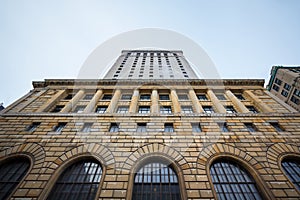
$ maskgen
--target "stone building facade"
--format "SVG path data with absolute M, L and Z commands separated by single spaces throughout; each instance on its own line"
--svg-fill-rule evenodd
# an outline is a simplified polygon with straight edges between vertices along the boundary
M 170 199 L 299 199 L 300 193 L 299 172 L 300 114 L 287 105 L 271 97 L 264 87 L 264 80 L 236 80 L 166 79 L 132 79 L 72 80 L 51 79 L 33 82 L 34 89 L 11 105 L 1 111 L 0 122 L 0 196 L 4 199 Z

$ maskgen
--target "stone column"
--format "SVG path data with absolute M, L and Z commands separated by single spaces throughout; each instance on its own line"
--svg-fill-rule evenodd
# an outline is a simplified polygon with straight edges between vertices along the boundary
M 121 90 L 119 89 L 117 89 L 114 94 L 108 107 L 106 112 L 109 113 L 113 113 L 118 102 L 120 98 L 121 94 Z
M 76 94 L 65 106 L 61 111 L 62 113 L 66 113 L 71 111 L 74 105 L 77 104 L 78 101 L 83 97 L 85 92 L 83 91 L 85 90 L 79 90 Z
M 139 98 L 139 90 L 135 89 L 137 90 L 134 90 L 131 100 L 129 109 L 129 113 L 136 113 L 137 109 L 138 102 Z
M 47 111 L 52 107 L 60 100 L 62 95 L 65 95 L 63 94 L 67 91 L 63 90 L 59 90 L 56 94 L 51 97 L 52 98 L 48 100 L 44 105 L 39 108 L 36 112 L 43 112 Z
M 151 99 L 151 113 L 159 113 L 159 109 L 158 100 L 159 96 L 158 98 L 158 91 L 155 89 L 152 90 Z
M 261 111 L 266 112 L 274 112 L 273 109 L 272 109 L 260 99 L 254 94 L 253 93 L 253 92 L 249 90 L 246 90 L 242 93 L 251 100 L 252 100 L 253 103 L 255 107 L 258 107 Z
M 174 111 L 174 113 L 180 113 L 181 111 L 180 103 L 179 103 L 177 94 L 175 89 L 171 89 L 171 93 L 170 97 L 171 95 L 171 100 L 173 105 Z
M 86 107 L 84 111 L 84 113 L 87 113 L 94 112 L 95 108 L 96 105 L 100 98 L 103 93 L 103 90 L 101 89 L 99 89 L 95 94 L 89 103 Z
M 226 95 L 237 109 L 238 109 L 239 112 L 244 113 L 248 113 L 249 111 L 243 103 L 229 90 L 226 90 L 225 95 L 226 93 Z
M 189 89 L 189 96 L 192 102 L 195 109 L 196 113 L 203 113 L 204 111 L 200 103 L 199 102 L 199 101 L 194 90 L 195 89 Z
M 216 96 L 213 91 L 209 89 L 207 92 L 208 95 L 213 104 L 216 109 L 216 112 L 222 113 L 226 113 L 226 110 L 219 100 Z

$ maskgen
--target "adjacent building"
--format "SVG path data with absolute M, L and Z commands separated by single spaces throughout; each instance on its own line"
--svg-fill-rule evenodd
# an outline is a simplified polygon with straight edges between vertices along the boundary
M 271 71 L 271 75 L 267 88 L 270 92 L 283 101 L 298 111 L 300 111 L 300 67 L 289 67 L 277 66 L 273 66 Z
M 33 90 L 0 112 L 0 199 L 30 199 L 34 200 L 57 199 L 178 199 L 299 199 L 300 193 L 300 113 L 273 96 L 264 87 L 264 80 L 225 79 L 207 80 L 198 78 L 180 51 L 129 50 L 123 52 L 104 79 L 93 80 L 67 79 L 49 79 L 33 82 Z

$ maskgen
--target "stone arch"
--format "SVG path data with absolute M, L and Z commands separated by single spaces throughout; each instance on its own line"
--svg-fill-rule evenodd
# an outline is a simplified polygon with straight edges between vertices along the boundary
M 0 152 L 0 159 L 4 159 L 6 157 L 15 155 L 22 154 L 28 155 L 32 160 L 32 164 L 31 162 L 32 168 L 30 169 L 37 169 L 42 168 L 45 158 L 45 153 L 44 149 L 41 145 L 34 143 L 22 143 L 24 144 L 19 144 L 9 148 L 5 149 Z
M 176 150 L 170 147 L 160 143 L 150 143 L 152 144 L 147 144 L 139 148 L 130 154 L 123 164 L 120 166 L 122 170 L 131 171 L 132 167 L 136 162 L 144 156 L 146 155 L 153 154 L 158 154 L 165 155 L 170 158 L 179 165 L 179 167 L 183 170 L 189 169 L 190 167 L 188 163 L 184 157 Z
M 269 147 L 267 151 L 267 158 L 269 166 L 272 169 L 280 169 L 280 164 L 283 156 L 285 155 L 289 155 L 293 154 L 299 156 L 300 156 L 300 152 L 299 147 L 296 146 L 296 145 L 280 143 L 276 143 Z

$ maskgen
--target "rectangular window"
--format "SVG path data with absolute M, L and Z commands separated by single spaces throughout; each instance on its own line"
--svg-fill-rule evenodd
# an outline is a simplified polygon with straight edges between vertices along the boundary
M 270 125 L 272 125 L 275 130 L 279 132 L 281 132 L 285 130 L 280 126 L 278 122 L 270 122 L 269 121 Z
M 204 106 L 202 107 L 205 113 L 214 113 L 214 111 L 212 107 L 213 106 Z
M 216 97 L 220 100 L 226 100 L 226 97 L 222 94 L 216 94 Z
M 42 122 L 33 122 L 32 124 L 26 127 L 25 131 L 30 132 L 32 132 L 36 130 L 37 128 L 41 123 Z
M 169 95 L 167 94 L 163 94 L 159 95 L 159 100 L 170 100 Z
M 291 101 L 296 104 L 299 105 L 299 99 L 297 98 L 293 95 L 291 98 Z
M 86 106 L 77 106 L 74 111 L 76 113 L 83 113 L 84 110 Z
M 149 101 L 151 99 L 151 95 L 149 94 L 141 94 L 140 96 L 140 100 L 145 101 Z
M 117 113 L 128 113 L 129 107 L 127 106 L 119 106 L 117 109 Z
M 96 110 L 94 111 L 97 113 L 105 113 L 107 109 L 107 106 L 97 106 Z
M 245 100 L 245 99 L 242 94 L 236 94 L 234 95 L 238 98 L 237 99 L 241 100 Z
M 282 90 L 281 95 L 285 97 L 289 96 L 288 95 L 288 92 L 286 90 Z
M 275 81 L 276 84 L 281 85 L 282 81 L 280 79 L 276 78 Z
M 84 96 L 84 100 L 91 100 L 93 98 L 94 94 L 87 94 Z
M 192 128 L 192 131 L 195 132 L 202 132 L 202 129 L 200 123 L 193 123 L 191 124 Z
M 198 100 L 203 101 L 208 101 L 208 99 L 206 95 L 204 94 L 198 94 L 197 96 Z
M 188 95 L 184 94 L 179 94 L 178 97 L 179 100 L 189 100 Z
M 132 96 L 133 95 L 127 94 L 123 94 L 121 98 L 121 100 L 131 100 Z
M 193 113 L 193 111 L 192 106 L 181 106 L 181 112 L 184 113 Z
M 254 125 L 253 123 L 244 123 L 245 126 L 249 132 L 256 132 L 257 130 L 257 129 Z
M 69 94 L 63 99 L 67 100 L 71 100 L 73 98 L 74 94 Z
M 233 106 L 225 106 L 226 112 L 229 113 L 236 113 L 236 111 Z
M 56 113 L 61 111 L 64 107 L 64 105 L 58 105 L 50 112 Z
M 171 106 L 161 106 L 160 109 L 160 113 L 163 114 L 171 114 L 172 112 Z
M 150 113 L 150 106 L 139 106 L 138 113 L 145 114 Z
M 229 130 L 228 126 L 226 122 L 219 122 L 217 123 L 219 127 L 221 132 L 229 132 Z
M 172 123 L 165 123 L 164 126 L 164 132 L 174 132 L 174 128 Z
M 90 132 L 92 127 L 93 123 L 84 123 L 83 128 L 82 126 L 81 132 Z
M 112 95 L 110 94 L 104 94 L 102 98 L 102 100 L 111 100 L 112 99 Z
M 284 85 L 284 90 L 285 88 L 288 92 L 291 88 L 291 85 L 290 85 L 286 83 Z
M 147 132 L 147 127 L 146 129 L 147 124 L 145 123 L 139 123 L 138 122 L 136 131 L 139 132 Z
M 63 130 L 67 123 L 65 122 L 61 122 L 59 123 L 53 128 L 53 132 L 61 132 Z
M 257 109 L 253 106 L 246 106 L 246 107 L 250 112 L 254 113 L 258 113 Z
M 116 123 L 111 123 L 109 130 L 109 132 L 118 132 L 119 130 L 119 125 Z
M 278 92 L 279 91 L 279 87 L 275 84 L 274 83 L 272 88 L 276 91 Z
M 300 97 L 300 90 L 295 89 L 293 94 L 299 97 Z

